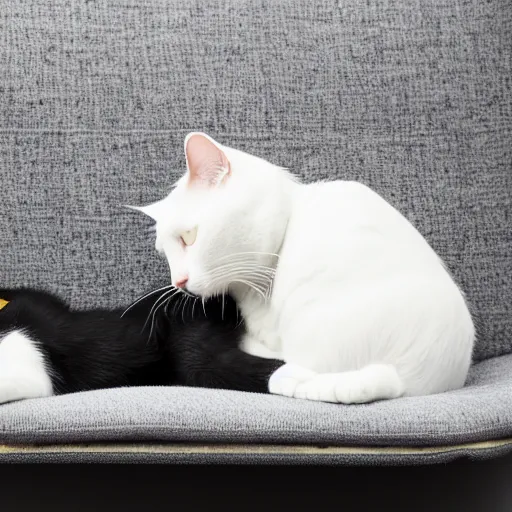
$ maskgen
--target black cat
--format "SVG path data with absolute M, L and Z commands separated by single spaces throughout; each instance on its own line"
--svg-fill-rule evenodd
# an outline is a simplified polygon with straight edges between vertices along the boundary
M 238 348 L 245 329 L 239 318 L 235 303 L 231 298 L 214 299 L 195 307 L 179 308 L 184 295 L 170 293 L 170 298 L 156 300 L 158 293 L 149 293 L 124 311 L 99 309 L 73 310 L 53 294 L 31 289 L 0 290 L 0 403 L 22 399 L 89 390 L 126 386 L 173 385 L 218 388 L 264 393 L 268 391 L 268 379 L 283 363 L 277 360 L 260 358 L 245 353 Z

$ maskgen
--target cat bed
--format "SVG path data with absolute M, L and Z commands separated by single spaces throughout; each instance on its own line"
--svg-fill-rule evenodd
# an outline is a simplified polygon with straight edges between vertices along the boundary
M 81 393 L 10 403 L 0 407 L 0 461 L 117 462 L 245 463 L 316 464 L 420 464 L 446 461 L 461 457 L 484 458 L 512 451 L 512 354 L 478 363 L 473 367 L 466 387 L 457 391 L 425 397 L 404 398 L 365 405 L 351 406 L 304 401 L 276 396 L 207 389 L 172 387 L 124 388 Z

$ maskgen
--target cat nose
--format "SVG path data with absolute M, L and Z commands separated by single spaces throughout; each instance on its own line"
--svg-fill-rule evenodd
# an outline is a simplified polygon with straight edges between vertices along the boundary
M 186 285 L 188 281 L 188 277 L 181 277 L 183 278 L 179 278 L 176 282 L 176 286 L 179 288 L 185 288 Z

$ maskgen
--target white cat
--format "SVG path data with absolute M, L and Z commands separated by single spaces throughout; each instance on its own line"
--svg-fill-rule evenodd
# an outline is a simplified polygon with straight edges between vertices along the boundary
M 274 373 L 269 382 L 269 392 L 293 397 L 350 404 L 407 396 L 432 394 L 463 387 L 470 364 L 475 334 L 471 317 L 462 294 L 436 254 L 415 228 L 396 210 L 372 190 L 359 183 L 339 181 L 302 184 L 287 171 L 259 158 L 220 144 L 203 133 L 191 133 L 184 139 L 188 171 L 164 200 L 140 209 L 156 221 L 156 247 L 168 260 L 174 284 L 202 298 L 229 291 L 236 299 L 246 322 L 248 333 L 242 349 L 255 355 L 282 358 L 287 364 Z

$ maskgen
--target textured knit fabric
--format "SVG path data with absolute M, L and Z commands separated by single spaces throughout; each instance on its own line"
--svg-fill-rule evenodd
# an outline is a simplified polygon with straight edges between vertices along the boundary
M 346 406 L 240 392 L 174 387 L 125 388 L 81 393 L 43 399 L 28 400 L 0 406 L 0 443 L 85 443 L 97 441 L 156 441 L 210 443 L 245 443 L 311 444 L 329 446 L 438 446 L 476 442 L 512 437 L 512 354 L 479 363 L 473 368 L 468 386 L 461 390 L 427 397 L 405 398 L 357 406 Z
M 512 341 L 512 5 L 509 0 L 400 0 L 385 2 L 319 0 L 230 0 L 226 1 L 126 0 L 99 2 L 56 0 L 0 0 L 0 137 L 2 286 L 43 285 L 81 306 L 125 304 L 147 288 L 169 281 L 167 268 L 155 255 L 152 236 L 143 231 L 149 222 L 121 205 L 146 203 L 163 196 L 184 168 L 183 139 L 188 130 L 204 130 L 221 142 L 254 153 L 293 170 L 307 180 L 340 178 L 359 180 L 373 187 L 410 219 L 445 260 L 466 293 L 479 324 L 477 359 L 509 352 Z

